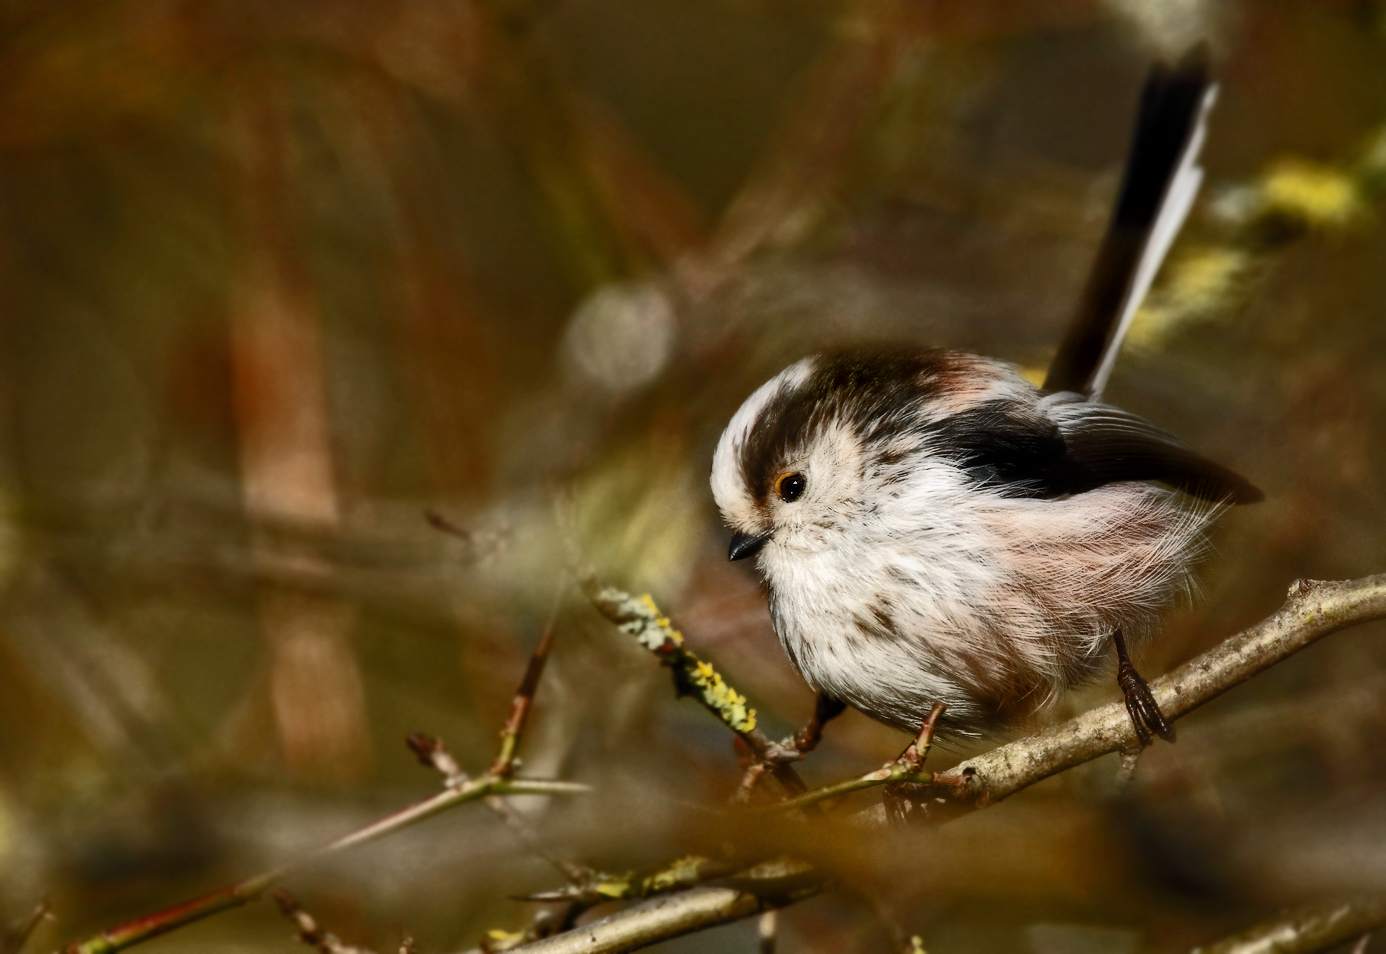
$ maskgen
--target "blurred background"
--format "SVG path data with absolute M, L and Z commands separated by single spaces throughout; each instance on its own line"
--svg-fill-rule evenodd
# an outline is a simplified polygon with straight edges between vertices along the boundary
M 402 743 L 414 729 L 440 736 L 469 771 L 485 768 L 528 653 L 560 592 L 554 655 L 523 750 L 526 772 L 594 783 L 596 796 L 523 806 L 557 853 L 613 871 L 661 864 L 726 836 L 692 805 L 724 802 L 740 775 L 725 729 L 671 691 L 668 674 L 562 585 L 574 553 L 622 588 L 652 594 L 779 735 L 808 717 L 813 696 L 783 660 L 750 568 L 730 564 L 705 477 L 719 430 L 751 389 L 790 361 L 828 345 L 887 339 L 966 347 L 1042 370 L 1071 311 L 1113 199 L 1142 80 L 1151 61 L 1210 39 L 1223 86 L 1206 152 L 1207 188 L 1107 392 L 1264 487 L 1268 500 L 1224 520 L 1198 605 L 1176 611 L 1140 667 L 1155 676 L 1275 609 L 1294 577 L 1344 578 L 1386 570 L 1386 5 L 1375 0 L 304 0 L 293 3 L 88 0 L 58 5 L 7 1 L 0 13 L 0 924 L 49 897 L 56 913 L 32 941 L 42 950 L 244 876 L 437 790 Z M 1180 722 L 1179 744 L 1152 748 L 1125 791 L 1104 759 L 953 824 L 839 839 L 784 838 L 839 874 L 843 889 L 783 913 L 781 951 L 888 951 L 891 918 L 935 954 L 1182 951 L 1296 904 L 1386 886 L 1386 630 L 1378 624 L 1336 635 Z M 487 931 L 523 929 L 536 907 L 512 898 L 562 883 L 481 806 L 470 806 L 293 878 L 300 900 L 348 942 L 393 950 L 406 930 L 429 952 L 474 947 Z M 145 950 L 292 951 L 291 926 L 263 902 L 150 943 Z M 816 785 L 874 768 L 905 745 L 901 735 L 848 714 L 802 771 Z M 753 923 L 670 942 L 669 952 L 754 950 Z M 1106 682 L 1074 696 L 1072 711 L 1116 698 Z M 967 753 L 935 750 L 936 768 Z

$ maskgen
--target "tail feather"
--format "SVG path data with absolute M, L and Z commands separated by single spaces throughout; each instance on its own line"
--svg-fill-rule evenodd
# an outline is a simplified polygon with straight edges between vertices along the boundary
M 1193 49 L 1175 67 L 1155 66 L 1144 87 L 1132 145 L 1117 205 L 1099 250 L 1079 307 L 1046 378 L 1044 388 L 1055 391 L 1077 391 L 1099 401 L 1131 322 L 1182 225 L 1199 190 L 1204 172 L 1197 162 L 1206 133 L 1207 116 L 1216 97 L 1216 86 L 1211 80 L 1206 46 Z

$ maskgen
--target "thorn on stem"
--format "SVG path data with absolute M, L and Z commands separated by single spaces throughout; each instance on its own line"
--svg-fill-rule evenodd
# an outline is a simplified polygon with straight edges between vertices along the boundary
M 464 781 L 466 777 L 460 766 L 447 750 L 441 741 L 436 738 L 420 732 L 414 732 L 406 736 L 406 745 L 415 755 L 421 764 L 435 769 L 443 775 L 448 785 L 454 785 Z
M 321 928 L 314 919 L 286 889 L 278 888 L 272 894 L 282 913 L 294 923 L 298 931 L 298 940 L 304 944 L 314 948 L 322 954 L 373 954 L 369 950 L 344 944 L 337 936 Z

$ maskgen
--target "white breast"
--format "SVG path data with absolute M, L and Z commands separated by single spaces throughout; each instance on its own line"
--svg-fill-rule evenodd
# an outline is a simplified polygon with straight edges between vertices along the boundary
M 953 730 L 987 732 L 1030 716 L 1098 666 L 1116 627 L 1136 639 L 1150 627 L 1154 613 L 1189 585 L 1190 568 L 1204 549 L 1204 533 L 1217 508 L 1193 506 L 1173 492 L 1141 483 L 1116 483 L 1067 499 L 1004 498 L 967 485 L 960 470 L 928 457 L 911 462 L 908 479 L 879 484 L 879 507 L 846 520 L 815 543 L 790 537 L 767 544 L 759 562 L 771 586 L 771 609 L 784 647 L 809 684 L 906 731 L 916 730 L 934 702 L 945 702 Z

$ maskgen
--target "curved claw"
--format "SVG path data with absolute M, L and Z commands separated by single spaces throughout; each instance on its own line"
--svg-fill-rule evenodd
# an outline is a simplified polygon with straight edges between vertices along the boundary
M 1164 717 L 1146 682 L 1131 664 L 1121 632 L 1117 631 L 1114 635 L 1118 656 L 1117 681 L 1122 691 L 1128 713 L 1142 746 L 1150 745 L 1153 733 L 1172 743 L 1176 741 L 1175 730 Z

